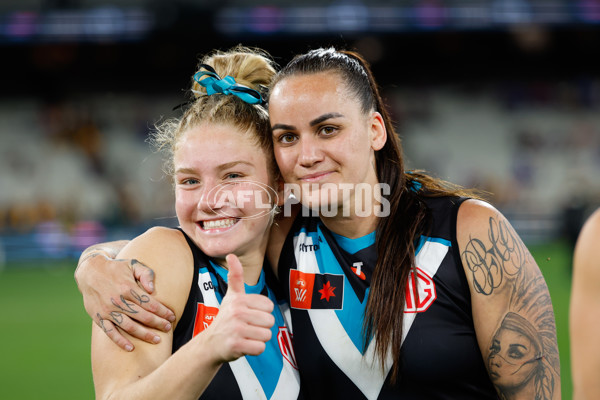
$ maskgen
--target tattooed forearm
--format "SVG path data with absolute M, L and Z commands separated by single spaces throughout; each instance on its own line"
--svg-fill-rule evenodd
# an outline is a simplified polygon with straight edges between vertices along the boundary
M 475 290 L 479 293 L 489 295 L 502 284 L 504 278 L 514 278 L 519 274 L 530 256 L 524 245 L 512 228 L 502 219 L 490 217 L 487 240 L 470 237 L 461 256 L 463 263 L 472 274 Z
M 560 371 L 560 364 L 556 336 L 556 329 L 550 296 L 544 278 L 540 275 L 527 282 L 519 282 L 511 296 L 509 310 L 504 316 L 492 339 L 486 361 L 490 376 L 503 398 L 544 399 L 551 399 L 559 393 Z

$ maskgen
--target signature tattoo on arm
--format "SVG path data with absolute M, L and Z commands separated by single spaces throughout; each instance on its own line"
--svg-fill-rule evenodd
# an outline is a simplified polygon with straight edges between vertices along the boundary
M 531 257 L 514 230 L 508 225 L 507 221 L 490 217 L 487 241 L 492 244 L 488 246 L 480 239 L 470 237 L 461 256 L 463 262 L 472 274 L 474 287 L 477 292 L 486 295 L 490 295 L 501 286 L 505 278 L 510 279 L 516 279 Z

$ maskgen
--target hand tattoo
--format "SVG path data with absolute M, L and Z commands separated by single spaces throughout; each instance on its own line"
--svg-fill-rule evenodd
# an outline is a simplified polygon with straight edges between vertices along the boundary
M 138 294 L 137 292 L 132 289 L 131 288 L 130 292 L 133 297 L 138 301 L 140 305 L 146 303 L 150 302 L 150 300 L 149 296 L 144 294 L 142 295 Z
M 122 314 L 118 312 L 113 311 L 109 313 L 111 314 L 110 315 L 115 323 L 116 323 L 120 326 L 124 319 L 124 318 Z
M 105 321 L 98 312 L 97 314 L 98 320 L 99 327 L 100 326 L 105 333 L 112 331 L 112 327 L 111 329 L 107 329 L 104 322 Z
M 136 304 L 132 303 L 131 303 L 126 300 L 122 294 L 120 297 L 121 302 L 125 305 L 126 308 L 125 308 L 121 306 L 112 298 L 111 299 L 112 304 L 116 307 L 123 312 L 127 313 L 131 313 L 134 314 L 139 312 L 132 308 L 132 306 Z

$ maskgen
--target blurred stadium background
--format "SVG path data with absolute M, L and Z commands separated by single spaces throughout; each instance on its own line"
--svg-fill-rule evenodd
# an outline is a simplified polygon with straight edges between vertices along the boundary
M 154 122 L 176 114 L 172 108 L 186 100 L 185 93 L 199 56 L 214 48 L 226 49 L 239 43 L 265 48 L 283 65 L 295 54 L 319 46 L 335 45 L 360 51 L 371 63 L 397 124 L 410 168 L 422 168 L 450 181 L 491 191 L 491 201 L 508 217 L 533 253 L 548 282 L 555 307 L 561 356 L 563 399 L 571 398 L 568 338 L 568 313 L 572 246 L 583 221 L 600 202 L 600 0 L 495 0 L 357 1 L 225 0 L 218 2 L 202 0 L 3 0 L 0 4 L 0 51 L 2 55 L 0 108 L 0 399 L 71 399 L 94 398 L 89 361 L 89 325 L 72 276 L 79 252 L 91 243 L 132 237 L 152 225 L 175 225 L 171 186 L 161 171 L 161 159 L 144 141 Z

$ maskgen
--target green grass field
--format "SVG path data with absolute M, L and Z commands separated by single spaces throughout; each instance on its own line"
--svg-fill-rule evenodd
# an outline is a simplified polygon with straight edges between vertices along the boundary
M 61 263 L 52 263 L 34 267 L 29 265 L 9 266 L 0 273 L 0 399 L 12 400 L 43 399 L 94 399 L 89 356 L 91 321 L 85 313 L 80 296 L 73 279 L 74 261 Z M 556 316 L 558 340 L 561 359 L 562 393 L 565 400 L 571 399 L 572 387 L 570 373 L 568 314 L 571 278 L 570 273 L 570 254 L 567 246 L 561 243 L 549 245 L 529 246 L 545 277 L 550 290 Z

